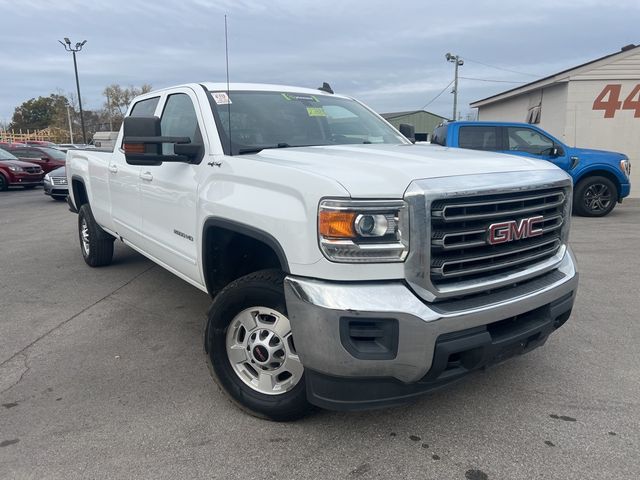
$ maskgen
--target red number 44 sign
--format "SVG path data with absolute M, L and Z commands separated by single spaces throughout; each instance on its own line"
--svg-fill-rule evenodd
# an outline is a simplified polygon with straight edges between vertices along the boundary
M 604 118 L 613 118 L 617 110 L 634 110 L 634 118 L 640 118 L 640 84 L 636 85 L 622 103 L 620 99 L 622 84 L 607 84 L 593 102 L 592 110 L 604 110 Z

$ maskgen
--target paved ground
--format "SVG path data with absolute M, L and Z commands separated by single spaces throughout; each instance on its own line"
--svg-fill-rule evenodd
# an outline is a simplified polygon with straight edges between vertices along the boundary
M 93 271 L 82 262 L 76 235 L 76 216 L 67 211 L 66 205 L 46 198 L 40 190 L 0 192 L 0 478 L 72 478 L 361 479 L 632 479 L 640 475 L 640 294 L 640 201 L 630 201 L 605 219 L 574 218 L 572 239 L 581 267 L 581 288 L 573 318 L 542 348 L 423 399 L 405 408 L 354 414 L 323 412 L 294 424 L 275 424 L 251 418 L 228 403 L 210 380 L 201 350 L 201 324 L 210 300 L 207 296 L 125 247 L 117 245 L 114 265 Z

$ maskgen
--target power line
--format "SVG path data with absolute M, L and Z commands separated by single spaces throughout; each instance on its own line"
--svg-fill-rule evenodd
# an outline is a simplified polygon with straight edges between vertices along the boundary
M 487 67 L 505 71 L 522 75 L 536 77 L 540 77 L 540 75 L 529 73 L 522 72 L 509 69 L 492 65 L 465 57 L 465 60 L 482 65 Z
M 461 79 L 479 81 L 489 82 L 502 83 L 512 83 L 523 84 L 528 82 L 516 81 L 508 81 L 504 80 L 488 79 L 469 77 L 464 77 L 460 76 L 459 78 Z
M 434 97 L 419 110 L 423 110 L 432 103 L 444 93 L 454 82 L 454 80 L 453 80 L 446 86 Z

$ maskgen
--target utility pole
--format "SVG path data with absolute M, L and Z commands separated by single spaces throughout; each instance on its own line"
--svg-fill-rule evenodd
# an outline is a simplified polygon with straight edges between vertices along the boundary
M 455 64 L 454 83 L 454 87 L 452 91 L 454 95 L 453 110 L 452 120 L 455 121 L 457 118 L 457 106 L 458 84 L 458 68 L 464 64 L 464 61 L 457 55 L 446 53 L 445 57 L 447 61 Z
M 70 112 L 70 107 L 68 103 L 67 102 L 66 108 L 67 106 L 67 113 L 69 126 L 70 138 L 70 143 L 73 144 L 73 133 L 71 117 Z
M 79 106 L 81 121 L 82 135 L 83 139 L 83 143 L 87 144 L 85 126 L 84 122 L 82 105 L 79 82 L 76 55 L 77 52 L 81 51 L 86 42 L 86 40 L 76 43 L 74 48 L 71 46 L 71 42 L 69 38 L 65 37 L 63 42 L 59 41 L 60 45 L 61 43 L 67 52 L 72 52 L 77 90 Z

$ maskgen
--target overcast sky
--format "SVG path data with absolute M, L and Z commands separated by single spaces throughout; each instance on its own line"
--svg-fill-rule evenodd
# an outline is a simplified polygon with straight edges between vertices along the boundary
M 148 82 L 157 88 L 190 81 L 224 81 L 224 14 L 228 14 L 231 81 L 277 83 L 313 87 L 329 82 L 336 92 L 356 96 L 380 112 L 420 109 L 453 79 L 453 65 L 444 59 L 447 52 L 458 54 L 465 60 L 459 76 L 500 82 L 460 79 L 458 108 L 464 116 L 469 110 L 468 103 L 521 84 L 501 82 L 527 82 L 619 50 L 623 45 L 640 42 L 640 0 L 423 1 L 331 0 L 224 0 L 110 1 L 62 0 L 58 2 L 34 0 L 0 0 L 2 47 L 0 51 L 0 121 L 9 121 L 16 106 L 31 98 L 60 91 L 67 93 L 75 91 L 71 54 L 64 51 L 58 40 L 68 36 L 73 42 L 88 40 L 78 59 L 81 90 L 85 109 L 100 108 L 104 101 L 101 93 L 107 84 L 138 85 Z M 444 116 L 451 116 L 452 96 L 449 89 L 425 108 Z

